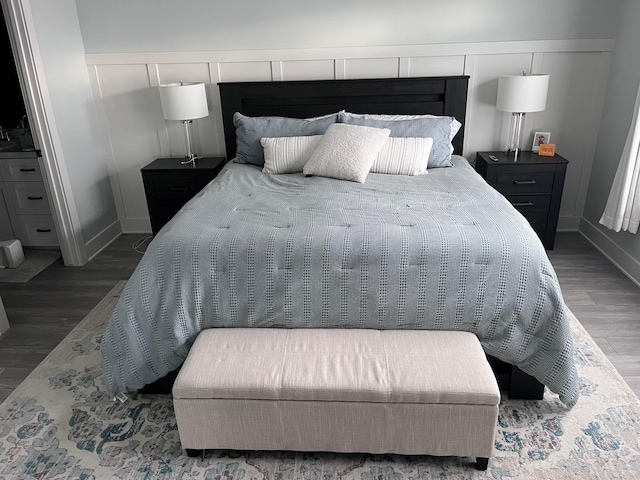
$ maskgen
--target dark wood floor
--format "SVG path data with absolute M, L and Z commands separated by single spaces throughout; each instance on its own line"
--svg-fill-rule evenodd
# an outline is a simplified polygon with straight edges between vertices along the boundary
M 65 267 L 60 260 L 26 284 L 12 284 L 0 283 L 0 291 L 12 328 L 0 338 L 0 401 L 4 400 L 9 394 L 110 290 L 117 282 L 129 278 L 141 255 L 133 251 L 132 244 L 144 236 L 140 235 L 123 235 L 85 267 Z M 549 255 L 560 280 L 566 302 L 634 391 L 640 398 L 640 289 L 622 274 L 578 233 L 559 233 L 556 242 L 556 248 Z

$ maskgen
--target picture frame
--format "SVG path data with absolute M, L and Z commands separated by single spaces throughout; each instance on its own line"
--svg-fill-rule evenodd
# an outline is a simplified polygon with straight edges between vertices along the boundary
M 532 150 L 534 152 L 539 152 L 540 144 L 549 144 L 550 142 L 551 132 L 535 132 L 533 139 Z

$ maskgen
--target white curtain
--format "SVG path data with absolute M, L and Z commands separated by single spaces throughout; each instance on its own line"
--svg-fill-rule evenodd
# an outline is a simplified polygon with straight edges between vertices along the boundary
M 627 138 L 625 145 L 604 212 L 599 223 L 615 231 L 626 230 L 633 234 L 637 233 L 640 222 L 640 125 L 639 120 L 640 98 L 640 88 L 636 100 L 632 123 Z

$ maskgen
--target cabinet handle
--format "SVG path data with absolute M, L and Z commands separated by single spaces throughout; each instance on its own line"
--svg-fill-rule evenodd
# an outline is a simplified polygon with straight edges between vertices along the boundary
M 189 190 L 189 187 L 187 186 L 182 186 L 178 187 L 170 187 L 170 190 L 173 191 L 185 191 Z
M 516 180 L 513 182 L 517 185 L 535 185 L 537 181 L 533 180 L 524 180 L 522 181 Z
M 43 200 L 43 197 L 41 196 L 36 197 L 30 196 L 28 196 L 27 199 L 30 200 Z
M 532 206 L 535 205 L 531 202 L 512 202 L 512 205 L 515 206 Z
M 36 232 L 42 233 L 46 233 L 51 232 L 51 229 L 36 229 Z
M 37 170 L 34 168 L 20 168 L 20 172 L 33 172 Z

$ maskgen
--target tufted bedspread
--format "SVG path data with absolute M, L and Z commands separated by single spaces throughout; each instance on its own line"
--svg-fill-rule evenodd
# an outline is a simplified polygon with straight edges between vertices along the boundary
M 467 330 L 477 335 L 487 353 L 521 368 L 556 392 L 569 407 L 578 399 L 578 382 L 573 355 L 573 344 L 559 284 L 541 242 L 527 222 L 502 196 L 486 184 L 462 157 L 454 157 L 454 167 L 429 170 L 429 174 L 416 177 L 370 174 L 364 184 L 296 174 L 267 176 L 257 167 L 231 163 L 155 237 L 124 290 L 101 342 L 105 379 L 110 395 L 141 387 L 180 367 L 199 331 L 214 327 L 237 327 L 413 329 Z

